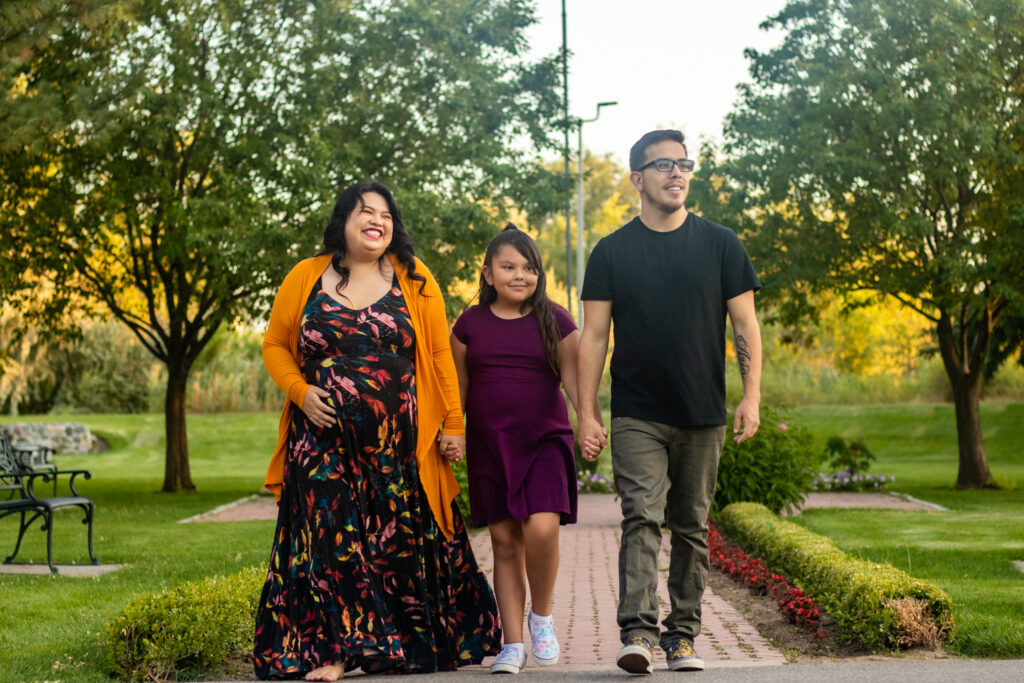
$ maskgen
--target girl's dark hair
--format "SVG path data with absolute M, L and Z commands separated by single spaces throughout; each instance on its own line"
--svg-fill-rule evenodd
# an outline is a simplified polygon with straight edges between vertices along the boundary
M 536 290 L 520 307 L 520 312 L 524 312 L 529 306 L 538 321 L 542 337 L 546 360 L 555 374 L 560 375 L 558 348 L 561 336 L 554 314 L 554 302 L 546 295 L 546 278 L 539 249 L 533 239 L 527 234 L 519 230 L 513 223 L 509 222 L 501 232 L 492 239 L 487 248 L 484 259 L 484 266 L 492 269 L 492 260 L 500 248 L 505 245 L 512 245 L 528 262 L 536 271 L 538 275 Z M 481 271 L 478 297 L 480 306 L 488 306 L 497 299 L 496 289 L 488 283 Z
M 380 194 L 386 201 L 392 220 L 392 239 L 381 260 L 385 259 L 387 253 L 393 253 L 399 262 L 406 267 L 409 279 L 419 282 L 421 295 L 427 280 L 424 276 L 415 272 L 415 256 L 411 238 L 404 225 L 399 209 L 391 191 L 381 183 L 371 180 L 361 180 L 349 186 L 340 193 L 335 205 L 330 219 L 324 231 L 323 248 L 319 255 L 332 254 L 332 265 L 341 277 L 336 289 L 340 295 L 349 281 L 349 269 L 343 265 L 347 250 L 345 239 L 345 227 L 348 219 L 352 212 L 363 207 L 363 196 L 368 193 Z

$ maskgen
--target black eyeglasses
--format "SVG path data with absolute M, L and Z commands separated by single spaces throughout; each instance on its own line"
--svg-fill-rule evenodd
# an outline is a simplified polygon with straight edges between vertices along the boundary
M 673 166 L 677 166 L 681 172 L 692 172 L 695 166 L 695 160 L 683 158 L 675 160 L 664 158 L 660 158 L 651 161 L 637 169 L 636 172 L 640 172 L 648 168 L 653 166 L 658 172 L 667 173 L 671 171 Z

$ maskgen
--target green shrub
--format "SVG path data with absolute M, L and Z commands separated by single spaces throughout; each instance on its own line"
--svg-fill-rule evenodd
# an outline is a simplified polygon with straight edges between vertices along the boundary
M 992 377 L 986 380 L 982 390 L 984 399 L 998 398 L 1012 400 L 1019 400 L 1024 394 L 1024 364 L 1010 356 L 1000 367 Z
M 189 378 L 187 390 L 187 407 L 190 412 L 213 412 L 280 411 L 284 397 L 265 368 L 262 357 L 262 333 L 252 329 L 222 326 L 197 359 Z M 164 373 L 161 386 L 165 385 L 166 377 Z
M 828 439 L 825 450 L 829 465 L 836 470 L 847 471 L 851 474 L 865 473 L 870 467 L 870 463 L 876 460 L 875 456 L 867 447 L 863 439 L 854 440 L 844 438 L 840 436 L 833 436 Z
M 912 577 L 889 565 L 870 562 L 850 557 L 837 548 L 832 541 L 776 516 L 765 506 L 752 503 L 736 503 L 725 508 L 715 515 L 717 525 L 749 553 L 761 557 L 771 569 L 787 576 L 816 598 L 833 615 L 842 634 L 874 651 L 885 650 L 895 651 L 912 646 L 934 646 L 951 635 L 953 627 L 951 598 L 935 585 Z
M 788 423 L 787 417 L 780 411 L 770 406 L 762 406 L 761 425 L 756 435 L 740 444 L 735 442 L 729 429 L 719 465 L 716 492 L 712 507 L 713 512 L 735 502 L 758 502 L 775 512 L 803 503 L 804 493 L 812 489 L 821 460 L 821 454 L 812 450 L 812 437 L 806 429 Z
M 451 466 L 459 487 L 459 492 L 456 497 L 456 501 L 458 505 L 465 524 L 468 529 L 472 528 L 472 521 L 469 495 L 468 472 L 465 456 L 460 462 L 450 462 Z
M 179 584 L 161 593 L 143 595 L 132 600 L 106 629 L 113 674 L 122 680 L 170 680 L 193 679 L 200 673 L 218 671 L 229 660 L 247 655 L 252 647 L 257 604 L 266 575 L 266 569 L 249 568 L 226 577 L 220 576 Z
M 135 413 L 148 411 L 148 380 L 160 363 L 138 341 L 124 325 L 115 321 L 90 321 L 82 326 L 82 338 L 67 356 L 69 383 L 59 398 L 59 408 L 83 413 L 102 412 Z
M 868 449 L 863 439 L 848 439 L 838 436 L 832 436 L 827 441 L 825 452 L 828 463 L 834 470 L 830 475 L 820 474 L 815 482 L 814 490 L 823 491 L 879 491 L 885 488 L 886 483 L 892 479 L 882 475 L 866 475 L 871 463 L 877 459 Z

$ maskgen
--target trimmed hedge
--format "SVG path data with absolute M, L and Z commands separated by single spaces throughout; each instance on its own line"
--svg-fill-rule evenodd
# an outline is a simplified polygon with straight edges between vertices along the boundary
M 761 557 L 774 570 L 785 574 L 814 596 L 833 615 L 842 634 L 861 643 L 872 651 L 887 650 L 893 651 L 916 646 L 934 646 L 951 635 L 954 627 L 949 596 L 933 584 L 912 577 L 889 565 L 870 562 L 850 557 L 837 548 L 832 541 L 776 516 L 764 506 L 756 503 L 733 503 L 714 515 L 716 524 L 749 553 Z
M 107 628 L 112 673 L 123 680 L 192 680 L 201 673 L 218 671 L 231 659 L 246 656 L 252 649 L 257 605 L 266 574 L 266 569 L 249 568 L 228 576 L 220 576 L 178 584 L 161 593 L 143 595 L 132 600 Z

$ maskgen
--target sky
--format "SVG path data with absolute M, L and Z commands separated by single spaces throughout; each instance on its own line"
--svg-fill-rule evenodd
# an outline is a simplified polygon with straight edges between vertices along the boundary
M 583 125 L 583 146 L 597 154 L 612 153 L 620 164 L 627 165 L 628 149 L 643 133 L 656 128 L 678 128 L 685 133 L 691 158 L 698 154 L 697 142 L 703 135 L 721 139 L 722 124 L 737 97 L 736 84 L 749 80 L 748 64 L 742 53 L 749 46 L 764 51 L 781 43 L 780 31 L 767 32 L 757 28 L 765 19 L 780 12 L 787 0 L 565 0 L 569 51 L 570 117 L 594 118 L 597 102 L 617 101 L 618 105 L 602 108 L 597 121 Z M 528 31 L 532 60 L 557 53 L 562 43 L 561 0 L 535 0 L 539 22 Z M 575 131 L 569 141 L 574 150 L 577 144 Z

